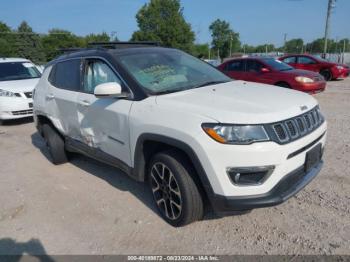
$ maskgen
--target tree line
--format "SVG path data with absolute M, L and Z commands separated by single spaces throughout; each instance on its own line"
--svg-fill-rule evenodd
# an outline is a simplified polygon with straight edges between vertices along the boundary
M 316 53 L 321 53 L 323 50 L 324 38 L 317 39 L 309 43 L 304 43 L 302 38 L 287 40 L 284 45 L 280 47 L 276 47 L 272 44 L 267 43 L 262 45 L 254 46 L 241 43 L 239 33 L 234 31 L 229 22 L 217 18 L 208 28 L 212 38 L 211 43 L 199 44 L 195 42 L 195 35 L 190 24 L 186 22 L 180 0 L 151 0 L 143 5 L 136 15 L 137 24 L 139 29 L 132 34 L 131 41 L 158 41 L 162 46 L 169 47 L 178 48 L 188 52 L 195 56 L 202 58 L 224 58 L 236 53 L 255 53 L 274 52 L 301 53 L 305 52 Z M 7 57 L 24 57 L 29 59 L 36 63 L 44 63 L 51 60 L 62 53 L 62 49 L 73 48 L 82 48 L 87 47 L 89 42 L 95 42 L 118 41 L 117 36 L 111 37 L 105 32 L 97 34 L 90 34 L 86 36 L 78 36 L 69 31 L 56 28 L 49 30 L 47 34 L 37 34 L 24 20 L 15 30 L 11 28 L 3 22 L 0 22 L 0 56 Z M 346 52 L 350 50 L 349 39 L 343 39 L 339 41 L 329 40 L 329 52 L 342 52 L 345 43 Z

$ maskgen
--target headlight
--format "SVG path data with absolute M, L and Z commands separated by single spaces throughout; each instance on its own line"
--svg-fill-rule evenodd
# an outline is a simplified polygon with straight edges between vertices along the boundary
M 296 81 L 302 83 L 313 83 L 314 81 L 314 80 L 308 77 L 299 76 L 295 78 Z
M 0 97 L 16 97 L 15 93 L 8 91 L 0 89 Z
M 344 69 L 344 67 L 339 65 L 338 65 L 335 67 L 339 70 L 340 70 Z
M 263 141 L 268 141 L 269 138 L 263 126 L 259 125 L 238 125 L 216 124 L 211 124 L 207 123 L 202 125 L 203 129 L 210 137 L 218 142 L 226 144 L 250 144 L 254 142 Z

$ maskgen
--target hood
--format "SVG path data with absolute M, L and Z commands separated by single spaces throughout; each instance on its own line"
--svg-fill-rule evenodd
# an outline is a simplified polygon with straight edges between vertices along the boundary
M 294 69 L 292 70 L 284 71 L 280 71 L 278 72 L 289 74 L 296 76 L 303 76 L 311 78 L 314 78 L 320 76 L 320 74 L 316 72 L 305 70 L 298 69 Z
M 40 78 L 36 78 L 32 79 L 15 80 L 7 81 L 0 81 L 0 89 L 2 89 L 8 91 L 17 93 L 24 92 L 32 92 L 38 82 Z
M 231 82 L 215 85 L 164 95 L 157 96 L 156 101 L 159 106 L 170 107 L 174 110 L 181 111 L 185 114 L 189 112 L 198 114 L 212 119 L 222 123 L 249 124 L 259 124 L 276 122 L 290 118 L 301 114 L 317 105 L 316 100 L 311 96 L 305 93 L 279 87 L 256 83 L 241 81 L 233 81 Z

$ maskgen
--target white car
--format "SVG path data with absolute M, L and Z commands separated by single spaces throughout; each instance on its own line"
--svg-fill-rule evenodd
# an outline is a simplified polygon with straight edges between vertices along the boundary
M 148 181 L 153 197 L 162 217 L 171 225 L 181 226 L 202 218 L 206 205 L 210 205 L 218 214 L 227 214 L 239 210 L 248 210 L 280 204 L 297 193 L 316 176 L 322 166 L 322 156 L 326 139 L 326 122 L 320 111 L 317 101 L 311 95 L 278 87 L 240 81 L 234 81 L 206 63 L 176 49 L 120 43 L 105 45 L 61 56 L 48 64 L 36 88 L 34 99 L 34 117 L 37 128 L 46 140 L 54 164 L 66 163 L 71 152 L 78 152 L 117 167 L 138 181 Z
M 0 58 L 0 121 L 12 119 L 16 119 L 25 117 L 29 117 L 33 115 L 33 101 L 32 97 L 33 91 L 41 76 L 41 74 L 33 63 L 27 59 L 17 58 Z

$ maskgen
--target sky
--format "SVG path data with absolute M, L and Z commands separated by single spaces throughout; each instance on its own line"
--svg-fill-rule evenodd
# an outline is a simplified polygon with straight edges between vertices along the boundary
M 253 45 L 272 43 L 277 46 L 282 46 L 285 32 L 287 35 L 287 39 L 302 38 L 307 42 L 324 36 L 325 20 L 328 0 L 181 0 L 185 18 L 191 25 L 193 30 L 196 34 L 196 43 L 204 43 L 212 41 L 208 27 L 211 23 L 218 18 L 228 21 L 234 31 L 238 32 L 242 43 Z M 24 20 L 38 33 L 47 33 L 49 29 L 54 28 L 65 29 L 82 36 L 91 33 L 99 33 L 104 31 L 109 34 L 116 33 L 119 39 L 127 41 L 138 27 L 135 18 L 137 11 L 149 0 L 7 0 L 3 0 L 0 6 L 0 20 L 14 29 Z M 335 9 L 332 14 L 330 36 L 335 39 L 350 38 L 350 0 L 337 0 Z

